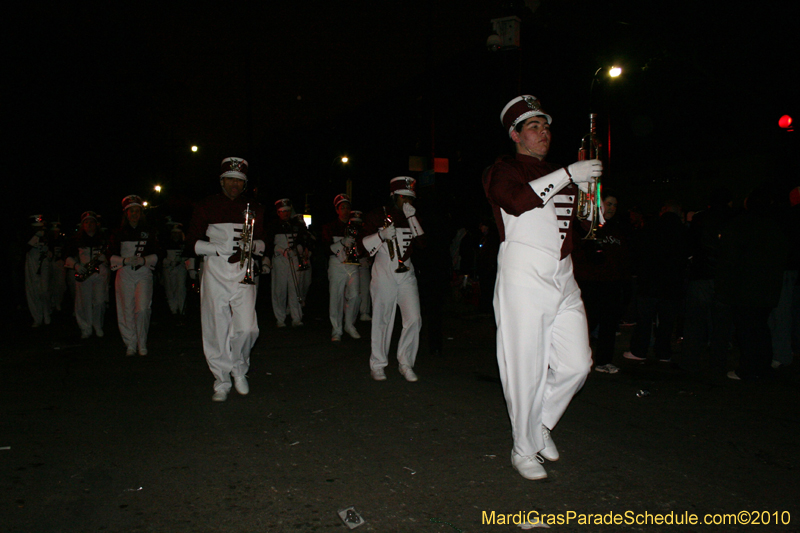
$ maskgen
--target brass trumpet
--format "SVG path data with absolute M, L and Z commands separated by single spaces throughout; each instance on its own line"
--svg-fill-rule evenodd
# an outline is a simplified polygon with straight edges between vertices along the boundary
M 580 189 L 578 193 L 578 205 L 576 215 L 579 220 L 591 220 L 590 230 L 582 240 L 596 240 L 596 232 L 600 224 L 600 213 L 601 187 L 600 178 L 593 180 L 589 185 L 589 192 L 585 193 Z M 578 158 L 579 161 L 595 159 L 600 159 L 601 151 L 601 145 L 598 138 L 596 126 L 597 114 L 591 112 L 590 117 L 590 133 L 583 137 L 579 151 Z
M 397 239 L 397 235 L 395 233 L 394 242 L 387 239 L 387 243 L 390 259 L 394 260 L 394 246 L 397 250 L 397 254 L 398 266 L 395 272 L 400 273 L 408 272 L 408 268 L 404 263 L 402 257 L 401 248 Z M 393 218 L 386 212 L 386 208 L 384 207 L 385 218 L 384 221 L 384 228 L 385 228 L 393 224 Z
M 106 254 L 108 250 L 108 246 L 106 246 L 94 257 L 84 265 L 85 269 L 84 273 L 75 272 L 75 278 L 77 282 L 83 282 L 94 274 L 99 272 L 101 264 L 104 262 Z
M 240 259 L 239 263 L 241 268 L 245 268 L 245 277 L 238 283 L 249 285 L 255 285 L 253 278 L 253 237 L 255 220 L 255 216 L 254 212 L 250 210 L 249 203 L 247 203 L 245 211 L 243 212 L 244 218 L 244 223 L 239 243 Z
M 354 244 L 345 250 L 346 258 L 343 264 L 356 265 L 360 265 L 358 254 L 358 246 L 355 241 Z M 347 237 L 351 237 L 355 240 L 358 236 L 358 229 L 356 225 L 351 219 L 348 223 L 345 232 Z

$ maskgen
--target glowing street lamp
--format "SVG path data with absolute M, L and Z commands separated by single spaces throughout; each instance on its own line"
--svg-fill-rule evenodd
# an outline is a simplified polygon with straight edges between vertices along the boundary
M 198 151 L 198 146 L 194 145 L 191 146 L 191 150 L 194 154 L 195 153 Z
M 622 70 L 620 67 L 612 66 L 609 70 L 609 76 L 613 78 L 619 77 L 622 72 Z
M 341 161 L 343 164 L 347 164 L 349 162 L 349 158 L 347 156 L 343 156 L 341 157 Z
M 155 192 L 160 193 L 162 191 L 162 187 L 160 185 L 156 185 L 154 188 Z

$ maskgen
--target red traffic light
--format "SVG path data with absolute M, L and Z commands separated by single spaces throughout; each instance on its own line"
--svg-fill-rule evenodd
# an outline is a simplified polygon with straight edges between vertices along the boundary
M 792 122 L 792 117 L 788 115 L 783 115 L 779 120 L 779 126 L 784 129 L 790 129 L 792 126 L 793 120 Z

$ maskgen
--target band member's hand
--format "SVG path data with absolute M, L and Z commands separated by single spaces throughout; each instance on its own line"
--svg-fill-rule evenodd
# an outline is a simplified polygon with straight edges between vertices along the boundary
M 592 160 L 587 160 L 574 163 L 566 169 L 571 176 L 572 181 L 576 183 L 586 183 L 598 178 L 602 175 L 602 162 L 596 158 Z
M 386 241 L 392 239 L 396 236 L 396 229 L 393 223 L 387 227 L 380 230 L 379 233 L 381 240 Z
M 127 263 L 134 268 L 138 268 L 145 265 L 145 258 L 139 256 L 135 256 L 127 259 Z
M 196 280 L 198 276 L 198 273 L 196 269 L 190 269 L 188 272 L 189 278 L 193 280 Z
M 403 212 L 407 219 L 415 215 L 416 209 L 411 204 L 407 203 L 406 202 L 403 206 Z
M 87 270 L 85 266 L 79 263 L 75 263 L 75 270 L 78 274 L 83 275 L 87 273 Z
M 355 242 L 355 238 L 351 236 L 347 236 L 343 238 L 341 242 L 344 247 L 348 248 L 352 247 Z
M 228 258 L 228 262 L 231 263 L 236 263 L 240 261 L 241 257 L 241 252 L 237 249 L 236 252 Z

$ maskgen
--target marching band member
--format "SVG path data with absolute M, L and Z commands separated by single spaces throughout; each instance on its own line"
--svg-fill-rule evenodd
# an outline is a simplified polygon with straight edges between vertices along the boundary
M 122 201 L 123 217 L 121 227 L 112 234 L 109 247 L 111 271 L 116 271 L 115 288 L 117 316 L 119 330 L 126 347 L 126 356 L 134 356 L 137 352 L 141 356 L 147 355 L 147 339 L 150 323 L 153 288 L 153 272 L 158 261 L 158 245 L 155 230 L 147 225 L 143 212 L 143 203 L 141 197 L 134 195 L 128 195 Z
M 409 381 L 418 381 L 413 369 L 418 350 L 421 325 L 419 294 L 413 265 L 410 260 L 413 242 L 420 242 L 423 232 L 412 204 L 416 195 L 414 191 L 416 180 L 408 177 L 395 177 L 390 182 L 391 202 L 386 206 L 373 211 L 367 215 L 359 242 L 363 250 L 374 258 L 370 288 L 373 312 L 372 319 L 370 367 L 372 378 L 380 382 L 386 379 L 384 368 L 388 365 L 388 356 L 397 305 L 400 307 L 403 327 L 398 344 L 397 353 L 400 373 Z M 407 270 L 403 271 L 402 263 Z
M 361 254 L 359 259 L 360 265 L 358 270 L 359 276 L 359 300 L 360 298 L 359 321 L 371 321 L 371 306 L 370 287 L 371 278 L 372 258 L 365 254 Z M 363 230 L 363 224 L 362 211 L 356 210 L 351 211 L 351 221 L 356 227 L 359 233 Z
M 349 196 L 345 194 L 338 194 L 334 200 L 334 206 L 338 217 L 323 227 L 323 239 L 329 251 L 328 271 L 329 287 L 329 316 L 332 327 L 331 340 L 335 342 L 341 341 L 343 330 L 354 339 L 362 338 L 354 326 L 359 310 L 359 276 L 358 271 L 360 264 L 353 264 L 348 262 L 349 256 L 353 250 L 358 255 L 355 236 L 348 234 L 348 225 L 350 221 L 351 203 Z M 344 326 L 341 322 L 344 314 Z
M 52 255 L 50 274 L 50 285 L 49 283 L 51 309 L 61 311 L 62 304 L 67 287 L 66 283 L 64 263 L 64 236 L 61 232 L 60 222 L 52 222 L 50 226 L 50 233 L 48 239 L 48 245 Z
M 292 319 L 292 326 L 296 327 L 303 326 L 302 320 L 303 316 L 302 305 L 303 297 L 302 278 L 298 275 L 303 259 L 303 252 L 299 249 L 307 241 L 305 225 L 300 225 L 292 217 L 292 204 L 289 199 L 285 198 L 275 202 L 279 219 L 271 224 L 267 232 L 267 241 L 271 247 L 271 277 L 272 305 L 278 328 L 286 327 L 287 306 Z
M 52 254 L 48 247 L 48 243 L 44 229 L 45 225 L 43 215 L 31 215 L 33 235 L 28 242 L 28 249 L 25 262 L 25 289 L 28 306 L 33 318 L 32 327 L 38 327 L 44 324 L 51 324 L 51 296 L 49 291 L 51 271 L 51 260 Z
M 182 224 L 178 222 L 171 222 L 170 227 L 170 238 L 164 247 L 166 254 L 162 264 L 162 272 L 166 296 L 170 310 L 173 315 L 183 315 L 186 296 L 186 288 L 187 270 L 185 264 L 185 257 L 183 257 L 185 236 L 182 228 Z
M 588 184 L 602 173 L 600 160 L 581 161 L 564 168 L 545 162 L 551 139 L 551 116 L 543 111 L 538 100 L 532 96 L 524 95 L 511 100 L 501 112 L 501 122 L 516 147 L 515 157 L 502 157 L 484 173 L 483 181 L 485 192 L 493 209 L 501 240 L 494 300 L 497 329 L 497 358 L 513 434 L 512 464 L 526 479 L 541 479 L 548 476 L 537 455 L 551 461 L 557 460 L 559 455 L 550 433 L 562 416 L 574 394 L 581 388 L 592 365 L 586 317 L 578 286 L 573 277 L 571 225 L 575 222 L 579 188 L 588 192 Z
M 97 337 L 104 337 L 103 327 L 108 295 L 108 285 L 109 271 L 106 250 L 106 241 L 99 229 L 97 213 L 87 210 L 81 216 L 81 227 L 77 235 L 68 241 L 65 251 L 65 268 L 75 270 L 76 281 L 75 306 L 74 313 L 83 339 L 90 338 L 93 329 Z
M 247 162 L 243 159 L 231 157 L 223 160 L 220 181 L 222 192 L 207 198 L 195 207 L 186 238 L 186 252 L 205 256 L 201 281 L 201 317 L 204 352 L 210 369 L 215 379 L 213 401 L 225 401 L 231 388 L 231 374 L 237 393 L 247 395 L 250 388 L 246 375 L 249 369 L 251 350 L 259 334 L 255 307 L 257 291 L 256 285 L 243 283 L 247 272 L 240 264 L 241 254 L 239 249 L 248 203 L 254 222 L 251 237 L 252 254 L 261 255 L 264 251 L 263 206 L 242 194 L 247 184 Z

